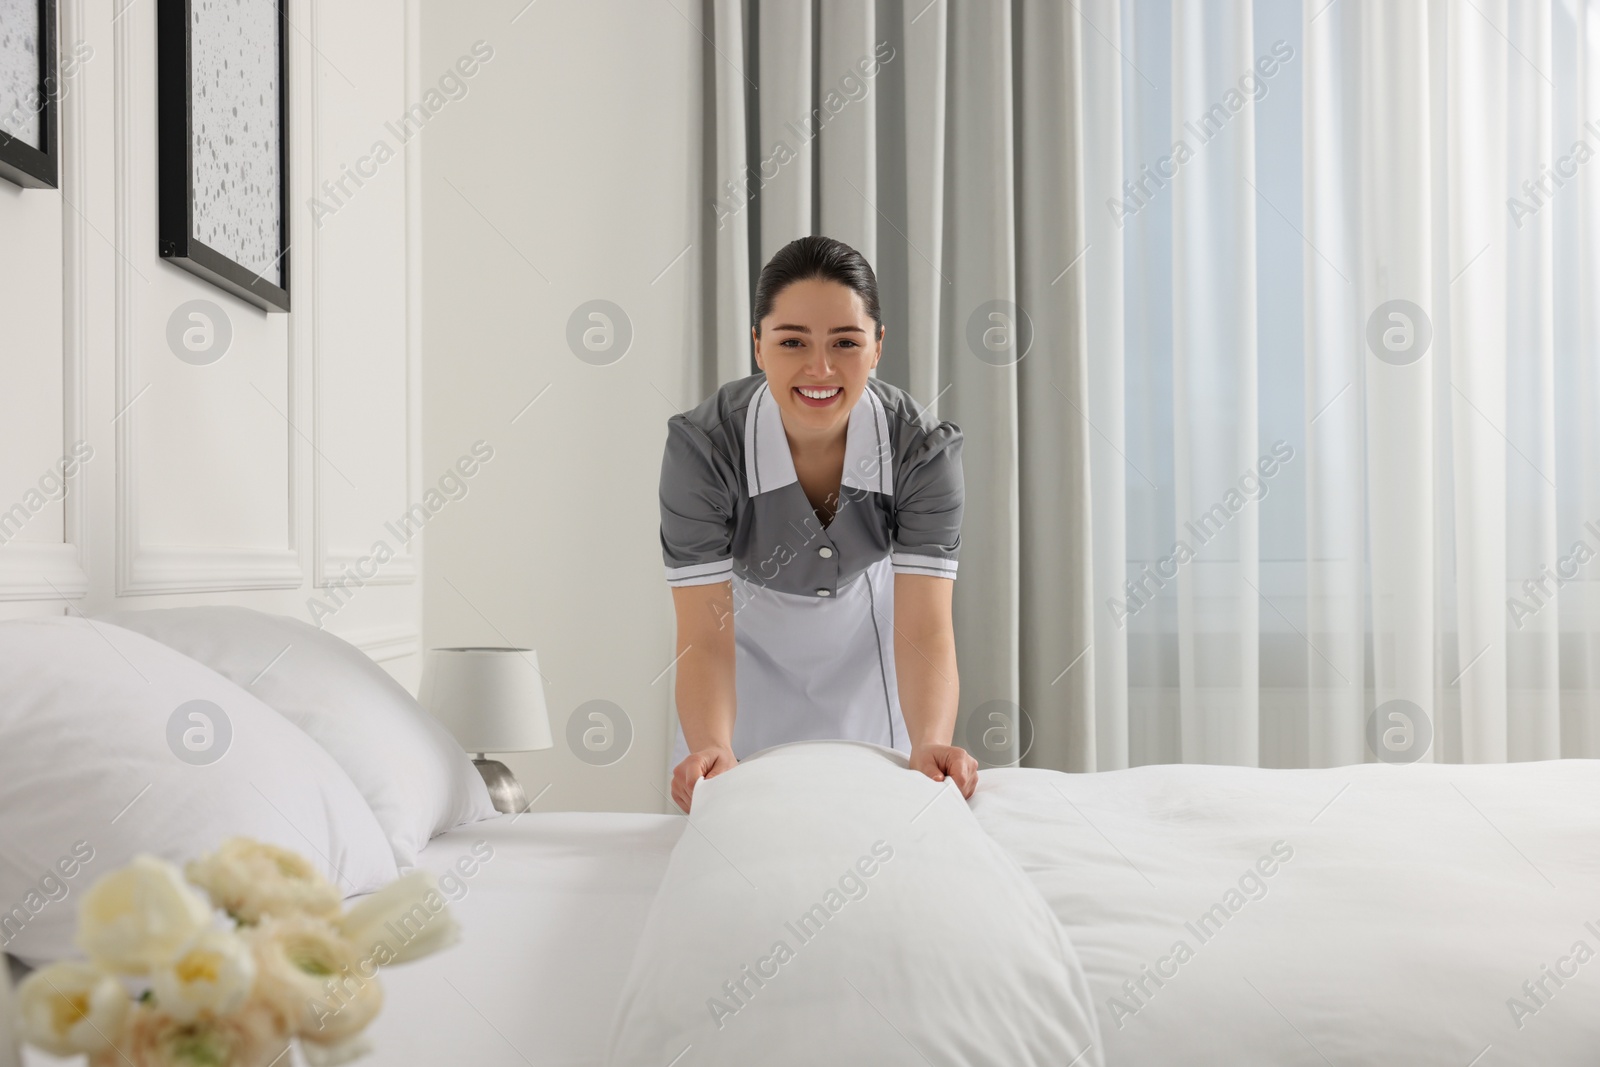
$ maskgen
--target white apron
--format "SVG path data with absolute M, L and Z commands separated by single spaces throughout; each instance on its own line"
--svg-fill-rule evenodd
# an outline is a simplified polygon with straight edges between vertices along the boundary
M 887 554 L 842 588 L 836 598 L 796 596 L 755 585 L 736 575 L 733 579 L 737 711 L 732 747 L 737 758 L 744 759 L 762 749 L 789 741 L 843 738 L 877 743 L 909 754 L 910 748 L 898 698 L 893 651 L 893 573 Z M 689 755 L 679 723 L 676 728 L 673 766 Z

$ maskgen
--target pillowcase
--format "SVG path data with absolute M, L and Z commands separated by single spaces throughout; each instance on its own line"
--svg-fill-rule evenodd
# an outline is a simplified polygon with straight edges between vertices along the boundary
M 218 673 L 142 635 L 76 616 L 0 621 L 0 947 L 34 967 L 79 954 L 73 946 L 78 898 L 99 878 L 145 852 L 181 865 L 238 834 L 292 849 L 318 867 L 347 896 L 375 891 L 399 875 L 379 822 L 341 766 L 298 728 Z
M 482 778 L 455 738 L 376 662 L 352 644 L 300 620 L 237 606 L 205 606 L 106 613 L 99 618 L 148 636 L 204 664 L 238 684 L 309 734 L 345 769 L 383 827 L 401 869 L 415 866 L 418 854 L 432 837 L 466 823 L 498 815 Z
M 799 1067 L 814 1064 L 1004 1064 L 1010 1067 L 1100 1067 L 1099 1027 L 1077 953 L 1027 874 L 981 829 L 952 781 L 936 783 L 909 767 L 899 752 L 859 742 L 809 741 L 772 747 L 695 786 L 688 827 L 677 842 L 646 923 L 613 1020 L 605 1063 L 617 1067 L 671 1063 L 677 1056 L 702 1067 Z

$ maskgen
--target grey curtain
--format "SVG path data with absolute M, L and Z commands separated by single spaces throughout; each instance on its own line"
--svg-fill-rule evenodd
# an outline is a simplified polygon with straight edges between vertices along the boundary
M 1120 511 L 1123 470 L 1090 450 L 1090 434 L 1106 430 L 1120 440 L 1121 372 L 1090 381 L 1089 301 L 1107 311 L 1092 328 L 1121 331 L 1121 243 L 1108 238 L 1093 258 L 1094 228 L 1109 226 L 1103 211 L 1086 218 L 1085 199 L 1107 191 L 1086 188 L 1105 170 L 1114 193 L 1121 163 L 1093 164 L 1100 154 L 1121 152 L 1117 115 L 1084 115 L 1085 78 L 1118 84 L 1116 70 L 1087 69 L 1080 37 L 1090 18 L 1115 40 L 1118 10 L 1107 0 L 1086 13 L 1059 0 L 703 0 L 705 120 L 704 336 L 715 338 L 703 366 L 703 391 L 753 371 L 748 332 L 752 280 L 772 253 L 795 237 L 822 232 L 855 246 L 874 264 L 883 294 L 887 334 L 878 374 L 965 431 L 966 507 L 955 613 L 961 695 L 956 742 L 981 749 L 984 761 L 1076 770 L 1126 763 L 1126 639 L 1092 607 L 1097 565 L 1104 588 L 1121 585 L 1121 545 L 1094 550 L 1093 496 L 1100 493 Z M 1107 752 L 1097 758 L 1097 707 Z M 1120 337 L 1095 339 L 1120 352 Z

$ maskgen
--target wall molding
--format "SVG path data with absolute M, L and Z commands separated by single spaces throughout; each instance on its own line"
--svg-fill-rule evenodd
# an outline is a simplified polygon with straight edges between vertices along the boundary
M 62 253 L 62 456 L 70 456 L 87 429 L 87 381 L 86 364 L 88 255 L 85 223 L 78 205 L 85 203 L 84 117 L 85 92 L 81 84 L 62 98 L 59 119 L 63 151 L 60 155 L 60 189 L 54 193 L 61 201 Z M 11 541 L 0 547 L 0 601 L 70 600 L 88 595 L 88 508 L 85 500 L 87 464 L 80 462 L 64 481 L 62 542 L 58 543 Z M 82 0 L 62 0 L 59 6 L 58 51 L 68 51 L 71 42 L 83 38 Z
M 406 444 L 405 495 L 396 513 L 405 511 L 420 495 L 420 334 L 421 274 L 418 252 L 421 230 L 421 190 L 420 137 L 413 137 L 402 146 L 405 190 L 405 342 Z M 312 470 L 313 588 L 333 587 L 348 567 L 352 573 L 365 552 L 335 551 L 326 533 L 323 493 L 327 480 L 319 462 Z M 408 2 L 404 9 L 404 65 L 401 110 L 420 97 L 420 16 Z M 311 310 L 312 439 L 322 441 L 324 391 L 320 374 L 322 343 L 321 299 L 316 299 Z M 419 555 L 410 542 L 390 546 L 397 554 L 372 578 L 362 579 L 362 585 L 403 585 L 416 583 L 420 569 Z M 311 186 L 315 187 L 322 140 L 322 109 L 320 103 L 323 64 L 313 63 L 309 78 L 313 132 L 309 149 Z M 312 225 L 310 238 L 313 290 L 322 279 L 320 229 Z M 315 52 L 320 24 L 314 8 L 309 27 L 310 46 Z
M 142 546 L 137 563 L 138 592 L 149 594 L 220 590 L 299 588 L 301 573 L 298 553 L 293 550 L 248 549 L 208 546 L 152 546 Z
M 0 601 L 26 601 L 80 599 L 86 595 L 89 580 L 81 559 L 82 544 L 34 542 L 14 540 L 0 547 Z
M 137 435 L 137 337 L 143 306 L 133 293 L 131 255 L 139 255 L 156 270 L 168 269 L 156 257 L 153 231 L 145 244 L 134 223 L 153 221 L 157 175 L 152 140 L 132 135 L 134 106 L 148 103 L 154 91 L 154 6 L 124 9 L 125 16 L 113 19 L 115 193 L 115 316 L 114 331 L 116 596 L 301 587 L 304 577 L 298 550 L 297 470 L 299 457 L 293 424 L 296 406 L 294 329 L 286 331 L 286 355 L 288 423 L 283 430 L 287 455 L 287 507 L 286 544 L 282 547 L 186 546 L 148 545 L 142 542 L 139 521 Z M 305 284 L 291 271 L 291 287 L 303 293 Z M 290 137 L 298 139 L 300 123 L 290 122 Z M 217 299 L 237 305 L 235 299 L 222 293 Z M 305 177 L 291 166 L 291 181 Z M 305 65 L 291 62 L 291 70 L 305 69 Z

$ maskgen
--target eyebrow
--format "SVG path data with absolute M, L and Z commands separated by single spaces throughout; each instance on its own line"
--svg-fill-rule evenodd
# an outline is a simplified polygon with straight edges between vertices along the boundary
M 774 330 L 799 332 L 809 334 L 811 330 L 807 326 L 795 324 L 778 324 L 773 327 Z M 829 335 L 838 333 L 853 332 L 865 334 L 865 330 L 857 326 L 835 326 L 828 331 Z

